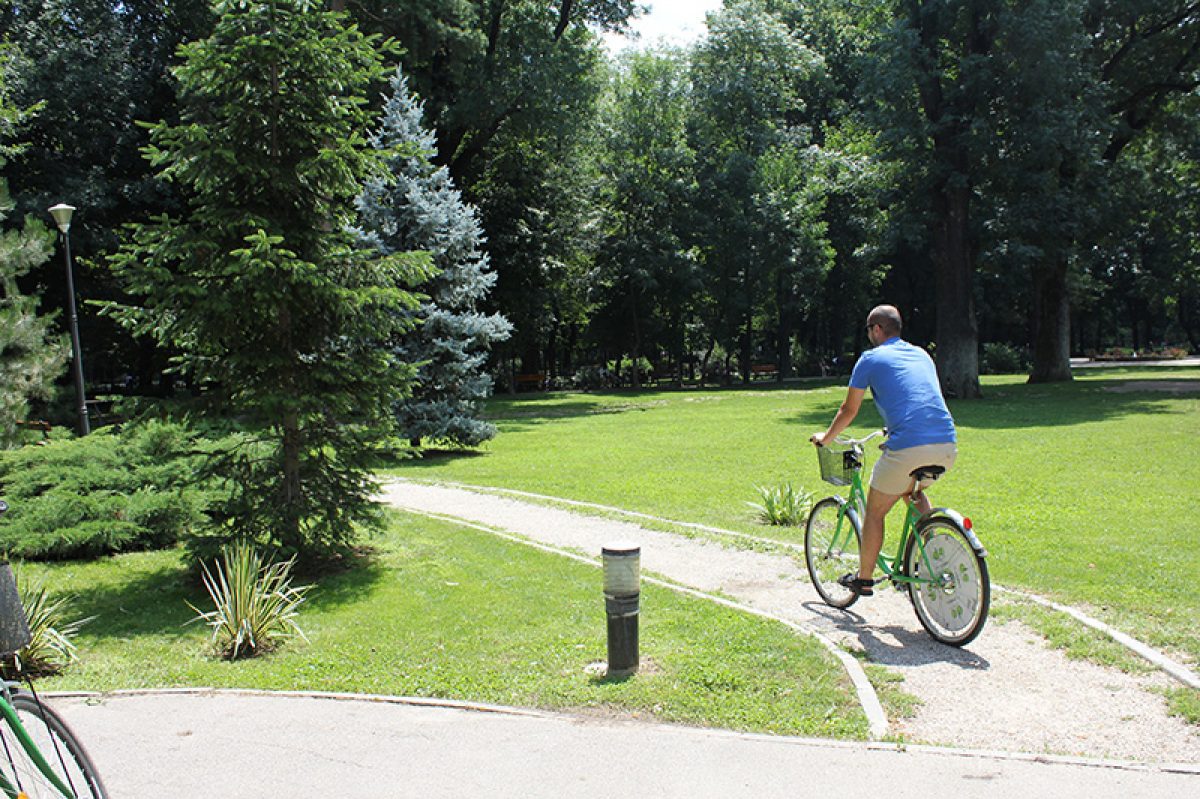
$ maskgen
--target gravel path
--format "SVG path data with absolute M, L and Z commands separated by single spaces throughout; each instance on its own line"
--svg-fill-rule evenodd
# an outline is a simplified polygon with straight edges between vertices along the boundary
M 458 488 L 397 481 L 384 486 L 385 501 L 396 507 L 471 521 L 550 545 L 598 557 L 602 545 L 629 540 L 642 546 L 642 571 L 707 592 L 720 592 L 740 602 L 818 630 L 847 649 L 865 651 L 867 659 L 904 675 L 903 690 L 923 700 L 914 718 L 890 720 L 892 730 L 913 741 L 973 748 L 1180 763 L 1200 763 L 1200 732 L 1168 714 L 1165 701 L 1154 689 L 1178 685 L 1161 673 L 1137 676 L 1089 663 L 1068 660 L 1060 651 L 1049 649 L 1038 634 L 1019 622 L 998 623 L 992 618 L 979 638 L 961 650 L 936 643 L 922 630 L 906 597 L 888 588 L 843 612 L 823 605 L 810 585 L 802 563 L 786 555 L 748 551 L 644 528 L 634 524 Z

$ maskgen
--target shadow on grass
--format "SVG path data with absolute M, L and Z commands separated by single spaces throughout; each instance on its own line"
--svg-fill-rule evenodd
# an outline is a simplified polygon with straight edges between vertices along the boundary
M 428 449 L 420 451 L 419 456 L 403 459 L 398 459 L 384 468 L 393 470 L 416 471 L 427 469 L 435 469 L 457 461 L 467 461 L 487 456 L 487 451 L 464 449 Z
M 839 378 L 802 378 L 781 383 L 757 381 L 748 385 L 667 387 L 635 389 L 613 389 L 569 394 L 573 399 L 558 399 L 561 395 L 545 393 L 515 398 L 494 398 L 487 405 L 484 418 L 501 426 L 506 431 L 559 420 L 598 414 L 616 414 L 650 410 L 660 406 L 673 397 L 697 394 L 799 392 L 827 387 L 838 382 Z
M 117 586 L 100 585 L 71 592 L 71 608 L 82 616 L 92 618 L 81 631 L 85 635 L 96 638 L 125 638 L 141 635 L 153 635 L 177 638 L 188 636 L 203 626 L 191 621 L 198 616 L 188 603 L 202 609 L 210 609 L 213 604 L 196 573 L 182 565 L 159 568 L 136 575 Z M 366 560 L 352 569 L 314 581 L 294 578 L 293 585 L 313 584 L 304 606 L 319 611 L 359 602 L 390 577 L 392 570 L 372 560 Z
M 103 585 L 72 591 L 71 607 L 78 612 L 94 618 L 81 630 L 84 635 L 99 638 L 120 638 L 143 634 L 168 635 L 181 638 L 192 631 L 185 624 L 197 614 L 186 603 L 202 606 L 207 600 L 206 593 L 193 572 L 181 565 L 161 567 L 141 573 L 122 582 L 119 586 Z
M 984 387 L 984 398 L 976 400 L 951 400 L 948 404 L 958 427 L 976 429 L 1021 429 L 1071 426 L 1137 415 L 1167 415 L 1184 413 L 1171 401 L 1196 395 L 1172 393 L 1148 387 L 1144 390 L 1132 390 L 1138 381 L 1082 380 L 1063 384 L 1021 384 Z M 841 401 L 840 397 L 817 409 L 807 409 L 787 418 L 786 423 L 816 430 L 827 427 Z M 878 416 L 870 397 L 864 401 L 864 410 L 872 416 Z M 1171 382 L 1186 382 L 1174 377 Z M 1200 380 L 1196 380 L 1197 390 L 1200 391 Z

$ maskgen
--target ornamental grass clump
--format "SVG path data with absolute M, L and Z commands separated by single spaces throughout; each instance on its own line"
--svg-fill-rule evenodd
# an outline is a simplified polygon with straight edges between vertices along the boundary
M 291 572 L 295 558 L 283 562 L 263 561 L 262 557 L 254 547 L 244 542 L 222 548 L 221 562 L 216 563 L 211 571 L 203 564 L 203 582 L 215 606 L 215 610 L 204 612 L 193 606 L 200 619 L 212 628 L 212 644 L 218 656 L 230 660 L 251 657 L 273 650 L 282 643 L 293 638 L 307 639 L 296 621 L 298 611 L 310 586 L 295 587 L 291 585 Z
M 77 651 L 72 639 L 90 618 L 67 621 L 69 600 L 65 597 L 52 598 L 45 584 L 18 581 L 17 585 L 31 637 L 30 641 L 16 653 L 15 658 L 0 664 L 0 673 L 5 679 L 34 678 L 57 674 L 77 659 Z
M 759 487 L 761 503 L 746 503 L 758 512 L 759 520 L 767 524 L 779 526 L 799 526 L 805 523 L 813 503 L 813 495 L 809 492 L 796 489 L 788 483 L 775 487 Z

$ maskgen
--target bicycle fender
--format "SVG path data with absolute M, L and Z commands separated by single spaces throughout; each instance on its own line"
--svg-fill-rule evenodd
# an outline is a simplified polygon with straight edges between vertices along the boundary
M 927 513 L 923 515 L 918 523 L 918 528 L 927 521 L 938 516 L 946 517 L 954 523 L 961 529 L 976 553 L 981 557 L 987 557 L 987 552 L 972 528 L 967 527 L 963 515 L 947 507 L 933 508 Z

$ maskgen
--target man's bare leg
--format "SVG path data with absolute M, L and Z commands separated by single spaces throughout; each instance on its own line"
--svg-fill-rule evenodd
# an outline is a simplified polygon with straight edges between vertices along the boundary
M 865 519 L 862 528 L 862 540 L 860 550 L 860 563 L 859 578 L 864 579 L 872 579 L 878 557 L 882 549 L 884 538 L 884 524 L 887 514 L 901 497 L 901 495 L 886 494 L 873 488 L 868 493 Z

